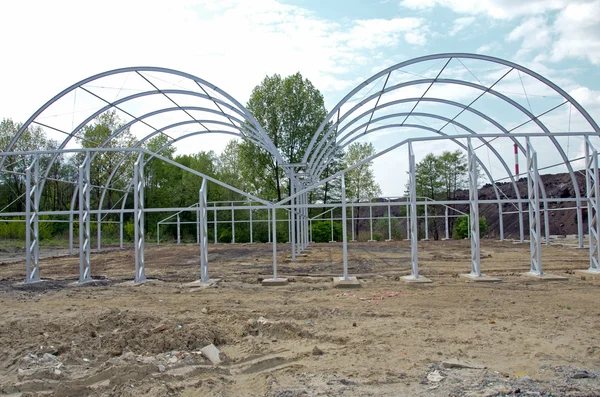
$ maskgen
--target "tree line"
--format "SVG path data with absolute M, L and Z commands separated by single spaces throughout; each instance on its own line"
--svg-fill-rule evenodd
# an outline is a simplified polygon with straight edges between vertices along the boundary
M 287 164 L 300 162 L 314 134 L 327 115 L 322 94 L 309 81 L 298 74 L 283 78 L 279 75 L 267 76 L 253 91 L 246 106 L 263 127 Z M 290 195 L 290 182 L 275 158 L 249 140 L 239 139 L 230 141 L 221 154 L 210 151 L 199 151 L 193 154 L 177 154 L 167 135 L 159 134 L 143 143 L 144 147 L 178 163 L 269 201 L 278 201 Z M 132 208 L 133 197 L 124 193 L 130 190 L 135 154 L 115 151 L 94 153 L 90 169 L 92 188 L 91 207 L 106 209 L 121 208 L 124 199 L 126 208 Z M 202 178 L 155 158 L 148 158 L 144 169 L 145 187 L 145 204 L 146 208 L 175 207 L 186 207 L 197 202 Z M 69 210 L 78 177 L 78 167 L 82 160 L 83 153 L 40 156 L 40 170 L 49 169 L 40 205 L 42 211 Z M 98 117 L 81 131 L 76 139 L 82 148 L 109 147 L 133 147 L 138 142 L 115 111 L 108 111 Z M 25 171 L 31 160 L 24 156 L 9 156 L 0 174 L 0 208 L 7 212 L 24 212 Z M 370 162 L 346 173 L 347 199 L 379 195 L 381 191 L 374 178 Z M 334 157 L 320 177 L 325 178 L 375 153 L 375 147 L 370 143 L 356 142 Z M 32 124 L 23 134 L 11 151 L 31 151 L 58 148 L 58 142 L 47 138 L 42 128 Z M 341 188 L 339 178 L 321 186 L 310 193 L 310 202 L 330 203 L 340 200 Z M 241 195 L 216 184 L 208 183 L 208 202 L 244 200 Z M 0 148 L 5 149 L 22 125 L 9 119 L 0 121 Z M 68 225 L 63 222 L 43 227 L 47 236 L 65 235 Z M 146 219 L 149 235 L 155 234 L 156 222 L 170 214 L 148 213 Z M 262 224 L 256 234 L 256 241 L 267 240 L 266 224 Z M 102 229 L 109 234 L 116 234 L 117 227 L 108 222 Z M 182 222 L 195 220 L 194 212 L 181 213 Z M 244 233 L 242 224 L 236 232 L 236 239 L 247 239 L 248 233 Z M 195 232 L 195 225 L 184 226 L 184 233 L 190 238 Z M 169 225 L 160 234 L 173 235 L 176 229 Z M 4 228 L 19 228 L 18 233 L 24 234 L 24 224 L 11 225 Z M 116 222 L 119 215 L 108 215 L 102 220 Z M 266 218 L 266 211 L 254 213 L 254 219 Z M 236 219 L 247 219 L 249 214 L 240 211 Z M 226 221 L 230 216 L 223 211 L 218 220 Z M 287 228 L 281 226 L 282 239 L 287 239 Z M 224 224 L 221 228 L 226 240 L 229 227 Z M 6 236 L 16 231 L 0 230 L 0 235 Z M 311 217 L 319 213 L 321 209 L 311 209 Z M 278 216 L 287 217 L 284 213 Z

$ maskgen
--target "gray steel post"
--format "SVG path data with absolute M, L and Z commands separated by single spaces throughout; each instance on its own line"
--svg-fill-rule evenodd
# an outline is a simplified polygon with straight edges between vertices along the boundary
M 135 260 L 135 277 L 134 282 L 139 283 L 146 281 L 145 270 L 144 243 L 145 234 L 144 221 L 144 193 L 143 154 L 141 151 L 137 160 L 134 164 L 134 234 Z
M 157 229 L 156 227 L 157 233 L 157 245 L 160 245 L 160 222 L 157 223 Z
M 548 203 L 545 199 L 543 203 L 544 207 L 544 214 L 543 212 L 544 220 L 544 230 L 545 236 L 544 234 L 545 240 L 545 244 L 548 245 L 550 244 L 550 223 L 549 218 Z M 540 176 L 540 183 L 542 182 Z
M 424 221 L 425 235 L 425 239 L 423 240 L 427 241 L 429 240 L 428 235 L 428 211 L 427 198 L 425 199 L 424 210 Z
M 181 241 L 180 223 L 180 215 L 178 214 L 176 215 L 177 223 L 177 244 L 180 245 Z
M 82 283 L 91 280 L 90 249 L 91 247 L 90 222 L 90 191 L 91 187 L 90 176 L 90 153 L 86 152 L 83 162 L 79 167 L 79 240 L 80 262 L 80 267 L 79 282 Z
M 537 154 L 532 146 L 529 138 L 526 138 L 527 144 L 527 163 L 528 183 L 529 217 L 530 250 L 531 260 L 531 264 L 530 273 L 536 275 L 543 275 L 542 267 L 540 231 L 540 210 L 539 187 L 539 175 L 537 167 Z
M 333 207 L 330 212 L 330 214 L 331 238 L 330 242 L 335 242 L 334 238 L 333 221 Z
M 346 196 L 345 177 L 343 173 L 341 176 L 341 190 L 342 212 L 342 234 L 343 256 L 343 280 L 349 280 L 348 273 L 348 254 L 347 239 L 346 208 Z
M 250 227 L 249 229 L 250 237 L 250 242 L 252 245 L 253 241 L 253 217 L 252 210 L 250 207 L 249 212 L 249 223 Z M 252 206 L 252 202 L 251 201 L 249 205 Z
M 410 229 L 411 231 L 409 212 L 410 214 L 409 206 L 409 202 L 407 202 L 406 209 L 406 226 L 407 240 L 410 240 Z
M 352 200 L 351 205 L 352 203 L 351 210 L 351 241 L 355 242 L 355 234 L 354 215 L 354 203 Z M 312 241 L 312 237 L 311 235 L 311 239 Z
M 294 197 L 290 202 L 291 207 L 289 217 L 290 215 L 290 230 L 291 236 L 290 234 L 291 248 L 291 257 L 292 261 L 296 261 L 296 232 L 295 217 L 296 219 L 295 210 L 295 204 L 296 200 Z M 292 175 L 290 178 L 290 189 L 292 195 L 296 194 L 295 193 L 295 179 L 293 170 L 291 170 Z
M 598 216 L 600 213 L 600 186 L 598 174 L 598 152 L 594 149 L 588 137 L 586 137 L 585 144 L 586 178 L 586 191 L 588 199 L 588 218 L 590 267 L 587 272 L 600 273 L 600 222 L 598 222 Z
M 470 214 L 469 218 L 470 222 L 471 240 L 471 271 L 470 275 L 474 277 L 480 277 L 482 276 L 480 268 L 480 235 L 479 214 L 478 191 L 477 160 L 475 152 L 473 148 L 471 139 L 467 138 L 468 154 L 468 166 L 469 188 Z
M 391 209 L 390 200 L 388 197 L 388 240 L 386 241 L 392 241 L 392 235 L 391 231 L 392 229 L 391 225 L 392 221 L 391 218 Z
M 196 212 L 196 228 L 197 244 L 199 245 L 201 244 L 200 229 L 200 201 L 197 208 L 199 209 Z M 201 195 L 201 192 L 199 192 L 199 195 Z
M 217 244 L 218 240 L 217 231 L 218 231 L 217 226 L 217 216 L 216 203 L 213 203 L 214 209 L 213 218 L 214 236 L 213 234 L 214 239 L 214 243 Z
M 26 169 L 26 190 L 25 194 L 26 208 L 26 220 L 25 224 L 26 230 L 26 276 L 24 282 L 28 283 L 40 281 L 39 270 L 39 208 L 41 192 L 39 190 L 40 186 L 39 173 L 39 155 L 35 154 L 31 163 Z
M 372 198 L 369 198 L 369 204 L 370 202 L 369 209 L 369 217 L 370 233 L 370 237 L 369 241 L 371 242 L 374 241 L 373 238 L 373 220 L 372 207 L 371 202 L 372 204 Z
M 521 202 L 519 202 L 518 205 L 519 225 L 519 238 L 521 243 L 525 242 L 524 241 L 524 231 L 523 212 L 523 207 Z
M 74 216 L 72 211 L 69 215 L 69 255 L 73 255 L 73 246 L 74 230 L 74 226 L 73 224 L 74 220 Z
M 272 216 L 272 240 L 273 262 L 273 278 L 275 281 L 278 277 L 277 276 L 277 246 L 276 223 L 276 207 L 273 207 L 272 210 L 273 215 Z
M 101 222 L 102 216 L 101 212 L 98 212 L 97 217 L 97 250 L 100 250 L 101 248 Z
M 448 240 L 449 238 L 449 222 L 448 213 L 449 209 L 448 206 L 445 206 L 445 239 Z
M 209 282 L 208 263 L 208 233 L 207 190 L 207 183 L 206 179 L 203 179 L 199 193 L 199 202 L 198 204 L 199 208 L 198 215 L 199 213 L 200 235 L 200 275 L 202 282 Z
M 581 202 L 577 201 L 577 211 L 578 233 L 578 245 L 579 249 L 584 247 L 584 242 L 583 221 L 583 211 Z
M 500 241 L 502 241 L 504 240 L 504 236 L 503 217 L 503 207 L 502 209 L 503 204 L 502 203 L 498 203 L 498 207 L 499 225 L 499 231 Z
M 310 239 L 310 242 L 314 242 L 313 239 L 313 234 L 312 219 L 310 219 L 309 222 Z
M 416 187 L 416 177 L 415 156 L 413 150 L 412 143 L 409 143 L 408 148 L 409 152 L 410 196 L 410 228 L 411 250 L 411 263 L 412 267 L 411 278 L 419 279 L 418 260 L 418 229 Z
M 268 239 L 267 243 L 271 243 L 271 228 L 270 215 L 270 211 L 271 210 L 267 209 L 267 223 Z
M 120 249 L 123 249 L 123 238 L 124 232 L 123 228 L 124 228 L 123 224 L 124 220 L 123 212 L 120 212 L 120 220 L 119 229 L 119 233 Z
M 231 210 L 231 219 L 232 235 L 232 239 L 231 243 L 235 243 L 235 210 L 233 209 L 234 203 L 235 202 L 231 202 L 232 209 Z

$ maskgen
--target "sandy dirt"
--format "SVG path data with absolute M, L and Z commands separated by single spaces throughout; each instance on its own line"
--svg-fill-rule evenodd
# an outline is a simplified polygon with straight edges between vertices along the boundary
M 43 259 L 40 266 L 43 283 L 23 285 L 25 263 L 0 260 L 0 395 L 27 396 L 399 396 L 600 395 L 600 279 L 573 273 L 575 269 L 588 269 L 588 250 L 560 244 L 543 246 L 544 271 L 569 278 L 563 282 L 538 281 L 521 275 L 529 269 L 529 244 L 483 240 L 482 245 L 482 269 L 486 274 L 503 279 L 501 283 L 469 283 L 456 275 L 470 271 L 469 241 L 419 242 L 421 274 L 435 281 L 431 284 L 408 285 L 398 278 L 409 273 L 410 245 L 406 242 L 351 243 L 349 252 L 350 274 L 358 275 L 363 287 L 352 290 L 333 289 L 332 276 L 341 276 L 341 244 L 315 244 L 294 262 L 289 259 L 289 245 L 279 244 L 279 273 L 291 280 L 286 287 L 263 287 L 259 281 L 271 275 L 271 245 L 209 245 L 210 276 L 223 281 L 212 288 L 192 288 L 183 286 L 199 277 L 198 245 L 146 245 L 146 272 L 151 281 L 138 287 L 129 284 L 134 272 L 133 250 L 115 250 L 92 254 L 92 273 L 98 281 L 81 286 L 73 285 L 78 275 L 79 258 L 67 256 Z M 222 362 L 214 366 L 199 350 L 212 343 L 220 349 Z

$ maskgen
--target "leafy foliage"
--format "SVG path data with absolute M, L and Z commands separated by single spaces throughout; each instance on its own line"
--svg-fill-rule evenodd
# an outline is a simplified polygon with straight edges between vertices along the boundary
M 454 226 L 453 233 L 453 238 L 458 239 L 463 239 L 469 237 L 469 227 L 470 229 L 469 221 L 469 217 L 463 216 L 457 219 Z M 482 237 L 487 233 L 488 227 L 487 222 L 485 217 L 481 216 L 479 219 L 480 237 Z

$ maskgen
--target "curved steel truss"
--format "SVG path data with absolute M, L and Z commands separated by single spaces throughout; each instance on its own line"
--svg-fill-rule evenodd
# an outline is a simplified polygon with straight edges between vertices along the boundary
M 105 197 L 114 178 L 122 173 L 131 156 L 136 165 L 129 186 L 123 190 L 120 213 L 122 218 L 128 193 L 134 193 L 136 224 L 136 281 L 143 281 L 143 213 L 149 209 L 143 208 L 143 166 L 152 157 L 170 161 L 160 153 L 178 142 L 216 133 L 246 139 L 270 153 L 291 180 L 292 197 L 274 204 L 222 184 L 261 204 L 268 211 L 274 237 L 277 223 L 275 208 L 288 208 L 292 257 L 308 245 L 309 239 L 308 192 L 329 180 L 343 177 L 348 170 L 405 145 L 412 184 L 406 205 L 410 207 L 412 244 L 416 244 L 416 205 L 422 205 L 414 191 L 415 149 L 420 143 L 442 140 L 468 153 L 470 193 L 468 203 L 472 214 L 478 214 L 477 182 L 479 170 L 492 185 L 502 226 L 502 203 L 510 203 L 518 208 L 522 242 L 524 238 L 523 204 L 528 205 L 533 274 L 542 274 L 539 256 L 540 225 L 542 212 L 548 238 L 548 211 L 539 211 L 541 202 L 546 209 L 549 198 L 539 176 L 541 155 L 560 160 L 548 167 L 562 166 L 570 176 L 576 203 L 579 245 L 583 246 L 583 206 L 588 205 L 591 270 L 597 271 L 600 258 L 598 214 L 597 154 L 594 141 L 600 134 L 600 128 L 590 114 L 566 91 L 548 79 L 525 67 L 503 59 L 476 54 L 448 53 L 420 57 L 394 65 L 370 77 L 347 94 L 329 113 L 312 138 L 300 164 L 284 164 L 283 157 L 264 129 L 247 109 L 226 92 L 198 77 L 176 70 L 153 67 L 130 67 L 104 72 L 82 80 L 65 89 L 39 108 L 23 125 L 0 155 L 0 173 L 10 155 L 25 155 L 33 159 L 27 171 L 26 213 L 28 256 L 26 281 L 39 281 L 38 267 L 29 263 L 37 261 L 38 243 L 37 229 L 40 195 L 58 156 L 68 151 L 85 151 L 85 157 L 80 166 L 80 177 L 72 199 L 70 218 L 79 215 L 80 230 L 81 282 L 89 280 L 90 218 L 92 213 L 102 214 L 114 209 L 105 207 Z M 326 179 L 322 175 L 337 153 L 358 140 L 367 139 L 371 134 L 393 136 L 376 154 Z M 102 150 L 121 151 L 123 155 L 111 171 L 102 191 L 97 211 L 90 208 L 89 165 Z M 34 124 L 61 137 L 56 148 L 42 153 L 52 157 L 42 164 L 39 160 L 40 153 L 17 153 L 18 142 Z M 84 130 L 98 117 L 111 110 L 126 122 L 103 140 L 91 143 L 92 150 L 80 150 Z M 206 186 L 204 182 L 197 211 L 204 224 L 197 229 L 202 233 L 202 281 L 208 280 Z M 512 172 L 507 160 L 506 145 L 501 148 L 500 142 L 508 143 L 527 160 L 525 173 Z M 571 136 L 578 136 L 585 141 L 585 156 L 573 159 L 563 141 Z M 471 276 L 480 278 L 478 237 L 474 237 Z M 344 265 L 347 265 L 346 238 L 346 208 L 360 205 L 343 201 L 341 205 L 344 236 Z M 573 163 L 581 159 L 586 170 L 586 186 L 579 186 Z M 137 140 L 127 148 L 114 147 L 120 136 L 132 130 Z M 151 153 L 145 147 L 149 139 L 164 135 L 166 143 Z M 516 199 L 510 200 L 498 185 L 498 181 L 508 181 Z M 518 189 L 517 181 L 521 175 L 528 177 L 529 189 L 526 195 Z M 71 120 L 55 122 L 54 113 L 67 110 L 72 116 Z M 416 245 L 413 249 L 413 278 L 419 278 Z M 478 222 L 471 222 L 471 230 L 478 236 Z M 278 279 L 274 241 L 274 278 Z M 487 161 L 476 150 L 487 150 Z M 196 172 L 205 182 L 211 178 Z M 571 117 L 579 120 L 572 129 Z M 540 106 L 531 106 L 536 97 Z M 343 278 L 349 277 L 345 266 Z

